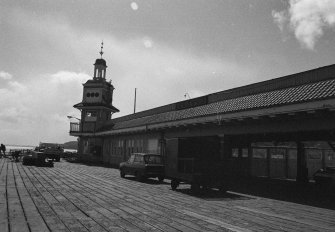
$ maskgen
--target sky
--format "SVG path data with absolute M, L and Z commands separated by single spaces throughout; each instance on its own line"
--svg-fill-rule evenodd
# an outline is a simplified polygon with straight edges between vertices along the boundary
M 137 112 L 183 100 L 197 97 L 232 88 L 321 67 L 335 63 L 335 0 L 138 0 L 134 1 L 122 0 L 0 0 L 0 142 L 5 144 L 36 145 L 40 142 L 50 142 L 61 143 L 77 140 L 69 135 L 69 115 L 80 117 L 80 112 L 72 106 L 82 101 L 83 83 L 92 78 L 95 59 L 100 57 L 99 53 L 102 40 L 104 44 L 103 55 L 108 67 L 106 79 L 111 81 L 115 88 L 113 104 L 121 111 L 113 115 L 114 118 L 133 113 L 134 91 L 137 87 Z

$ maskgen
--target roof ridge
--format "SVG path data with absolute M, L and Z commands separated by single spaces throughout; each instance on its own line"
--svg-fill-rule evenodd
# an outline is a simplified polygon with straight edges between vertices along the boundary
M 126 115 L 121 117 L 115 118 L 111 121 L 117 122 L 135 119 L 172 111 L 176 111 L 185 109 L 188 107 L 178 107 L 184 103 L 186 104 L 199 100 L 199 105 L 189 104 L 191 108 L 192 107 L 200 106 L 204 104 L 204 98 L 206 98 L 206 105 L 209 104 L 226 100 L 238 98 L 251 95 L 255 95 L 274 91 L 279 90 L 302 86 L 335 78 L 335 64 L 326 66 L 315 69 L 289 75 L 259 82 L 243 86 L 221 91 L 202 96 L 195 98 L 190 99 L 172 103 L 162 106 L 139 112 L 134 114 Z

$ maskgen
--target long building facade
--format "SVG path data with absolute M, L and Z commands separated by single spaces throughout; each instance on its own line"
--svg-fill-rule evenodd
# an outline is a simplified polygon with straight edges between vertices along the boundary
M 214 93 L 200 97 L 174 103 L 117 118 L 112 119 L 112 114 L 120 111 L 112 105 L 114 86 L 106 80 L 106 61 L 101 58 L 96 60 L 93 78 L 84 84 L 82 102 L 73 106 L 81 111 L 81 119 L 79 123 L 70 123 L 70 134 L 79 138 L 78 151 L 82 160 L 91 161 L 97 161 L 116 166 L 121 162 L 127 160 L 131 153 L 138 152 L 158 153 L 168 160 L 167 143 L 176 138 L 199 138 L 207 136 L 214 136 L 218 139 L 220 148 L 219 152 L 220 160 L 233 175 L 244 176 L 261 176 L 275 178 L 294 179 L 298 181 L 307 181 L 317 169 L 327 166 L 335 166 L 335 65 L 326 66 L 316 69 L 232 89 Z

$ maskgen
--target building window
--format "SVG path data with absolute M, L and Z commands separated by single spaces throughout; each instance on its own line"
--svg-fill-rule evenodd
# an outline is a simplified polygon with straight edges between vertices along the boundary
M 92 122 L 97 120 L 97 112 L 95 111 L 86 111 L 85 116 L 85 121 L 92 121 Z
M 148 152 L 150 153 L 154 153 L 158 152 L 159 147 L 158 146 L 158 139 L 149 139 L 148 142 Z
M 232 148 L 232 156 L 233 158 L 237 158 L 239 155 L 239 153 L 238 148 L 234 148 L 233 150 Z
M 91 98 L 95 97 L 99 97 L 100 93 L 98 92 L 87 92 L 86 95 L 86 97 L 93 97 Z
M 96 117 L 97 116 L 97 112 L 95 111 L 87 111 L 86 113 L 86 117 Z
M 270 151 L 271 159 L 284 159 L 285 157 L 286 151 L 285 149 L 277 148 L 271 148 Z
M 325 156 L 327 160 L 331 160 L 335 159 L 335 155 L 334 151 L 330 150 L 326 150 L 325 152 Z
M 289 149 L 288 152 L 288 158 L 294 160 L 298 159 L 297 158 L 297 150 L 295 149 Z
M 322 155 L 322 151 L 321 150 L 311 149 L 306 149 L 305 151 L 307 155 L 308 159 L 321 159 Z
M 242 156 L 243 158 L 247 158 L 248 156 L 248 148 L 243 148 L 242 151 Z
M 253 158 L 264 159 L 267 157 L 267 150 L 263 148 L 254 148 L 253 151 Z

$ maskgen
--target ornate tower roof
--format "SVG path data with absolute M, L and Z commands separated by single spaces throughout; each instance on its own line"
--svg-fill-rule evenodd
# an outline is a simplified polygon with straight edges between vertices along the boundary
M 101 58 L 102 59 L 96 59 L 94 66 L 95 65 L 102 65 L 106 67 L 107 67 L 106 62 L 105 60 Z
M 106 62 L 102 57 L 103 53 L 103 40 L 101 44 L 101 49 L 99 53 L 100 53 L 101 57 L 102 58 L 96 59 L 94 66 L 94 73 L 93 80 L 105 80 L 106 78 L 106 69 L 107 67 Z

